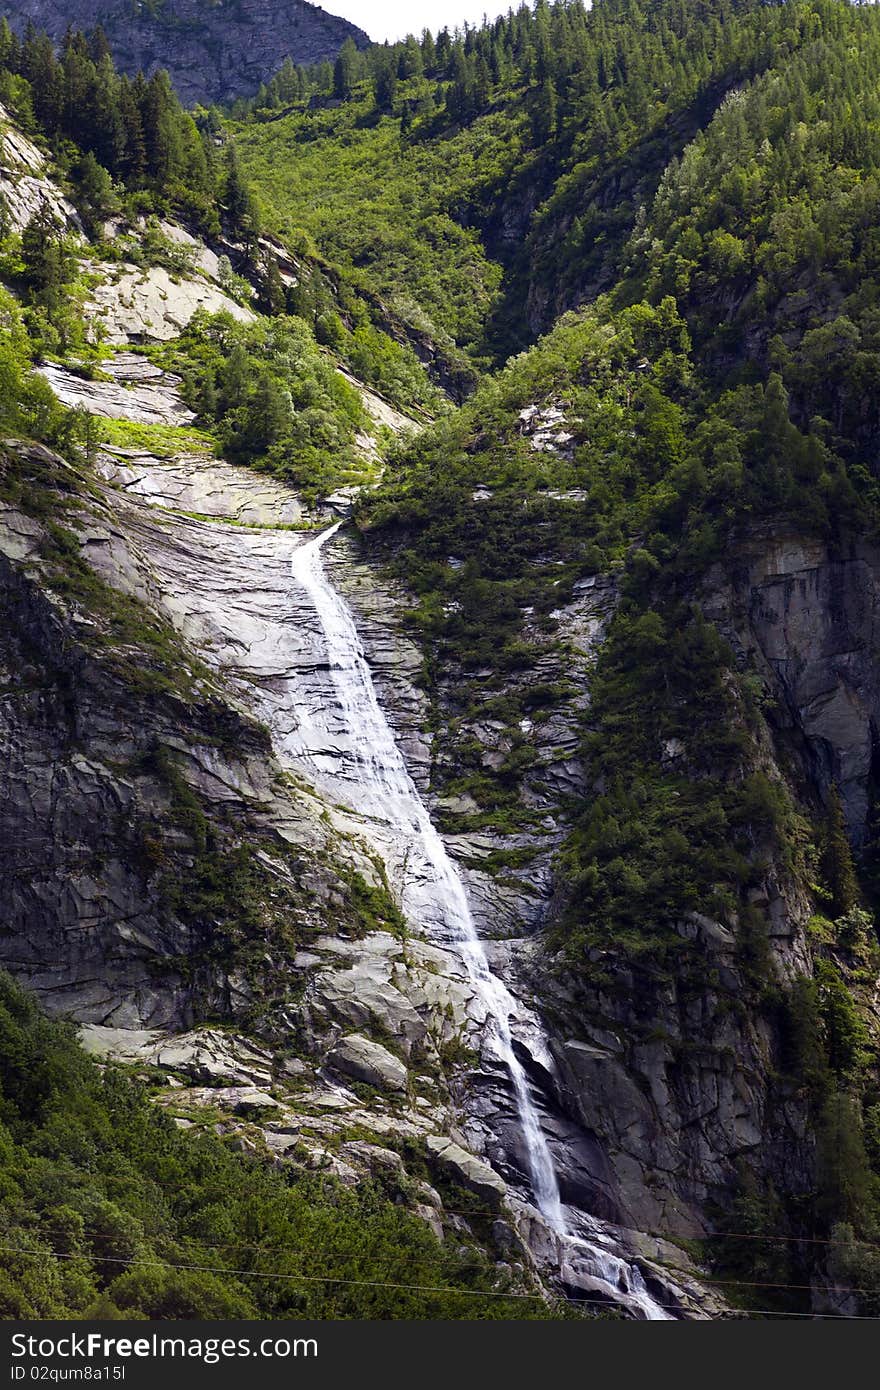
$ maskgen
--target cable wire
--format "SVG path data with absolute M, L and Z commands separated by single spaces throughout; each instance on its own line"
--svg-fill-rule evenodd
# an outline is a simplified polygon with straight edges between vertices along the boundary
M 153 1267 L 302 1283 L 329 1283 L 347 1286 L 483 1298 L 516 1299 L 547 1302 L 545 1295 L 493 1290 L 474 1290 L 445 1286 L 418 1285 L 378 1280 L 360 1280 L 330 1275 L 312 1275 L 266 1272 L 157 1260 L 129 1259 L 99 1256 L 100 1262 L 132 1267 Z M 731 1318 L 763 1316 L 854 1321 L 880 1321 L 880 1316 L 827 1313 L 788 1312 L 775 1309 L 731 1309 Z M 35 1258 L 51 1258 L 59 1260 L 76 1260 L 82 1256 L 48 1251 L 34 1251 L 14 1246 L 0 1245 L 0 1250 Z M 597 1298 L 574 1298 L 562 1296 L 556 1301 L 574 1305 L 596 1305 L 608 1307 L 611 1299 Z M 655 1306 L 679 1313 L 685 1310 L 678 1304 L 663 1304 L 655 1301 Z M 771 1287 L 810 1287 L 802 1286 L 771 1285 Z

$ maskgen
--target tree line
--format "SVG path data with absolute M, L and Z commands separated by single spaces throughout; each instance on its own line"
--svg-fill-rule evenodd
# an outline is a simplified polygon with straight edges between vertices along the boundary
M 132 196 L 133 210 L 177 213 L 207 234 L 218 234 L 222 226 L 233 234 L 253 238 L 259 229 L 256 207 L 238 169 L 234 152 L 224 148 L 210 122 L 185 112 L 164 70 L 147 77 L 140 73 L 132 78 L 117 72 L 103 31 L 98 27 L 89 36 L 69 29 L 57 53 L 51 39 L 30 24 L 20 40 L 4 18 L 0 23 L 0 101 L 11 108 L 24 131 L 47 139 L 60 162 L 83 187 L 89 209 L 97 215 L 113 209 L 113 181 Z

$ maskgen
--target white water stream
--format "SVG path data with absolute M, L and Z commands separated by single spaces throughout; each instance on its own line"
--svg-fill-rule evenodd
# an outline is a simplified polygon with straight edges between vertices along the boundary
M 486 1039 L 509 1074 L 540 1222 L 526 1209 L 530 1243 L 540 1262 L 556 1269 L 566 1286 L 588 1297 L 598 1294 L 643 1319 L 660 1320 L 670 1316 L 649 1294 L 639 1264 L 614 1253 L 621 1248 L 620 1232 L 575 1207 L 562 1206 L 556 1172 L 526 1073 L 514 1050 L 512 1019 L 522 1028 L 526 1014 L 492 970 L 473 920 L 463 882 L 423 804 L 380 705 L 352 615 L 325 575 L 321 551 L 339 525 L 304 543 L 287 531 L 262 528 L 288 522 L 300 513 L 292 493 L 267 482 L 257 489 L 253 477 L 224 464 L 180 459 L 165 465 L 139 453 L 130 465 L 111 461 L 110 474 L 126 495 L 128 523 L 137 534 L 137 506 L 164 509 L 160 531 L 150 522 L 142 537 L 154 573 L 171 600 L 174 621 L 211 664 L 241 684 L 243 693 L 271 729 L 278 758 L 292 770 L 305 770 L 333 804 L 354 813 L 358 826 L 368 828 L 400 887 L 402 907 L 438 944 L 458 954 L 490 1021 Z M 291 602 L 291 576 L 308 601 L 307 614 Z M 169 511 L 211 513 L 217 521 L 170 518 Z M 233 528 L 219 518 L 247 519 L 252 524 Z M 529 1021 L 530 1049 L 537 1057 L 535 1029 Z M 314 661 L 316 636 L 324 654 Z M 113 492 L 113 506 L 121 506 L 121 492 Z
M 349 765 L 346 781 L 357 791 L 352 809 L 380 824 L 396 841 L 405 861 L 417 867 L 411 878 L 415 896 L 408 901 L 404 887 L 404 907 L 433 909 L 425 915 L 447 945 L 461 952 L 470 980 L 491 1018 L 495 1047 L 510 1075 L 535 1201 L 546 1223 L 560 1239 L 565 1261 L 590 1277 L 611 1296 L 648 1320 L 661 1320 L 668 1316 L 648 1293 L 640 1270 L 593 1241 L 586 1240 L 568 1230 L 554 1164 L 524 1069 L 514 1050 L 510 1021 L 518 1007 L 503 982 L 491 971 L 482 941 L 478 935 L 461 878 L 427 812 L 380 705 L 353 616 L 325 573 L 321 548 L 339 529 L 341 522 L 295 549 L 292 559 L 292 574 L 312 602 L 324 637 L 326 659 L 338 703 L 337 709 L 300 708 L 301 751 L 320 772 L 326 748 L 337 753 L 343 741 Z
M 430 869 L 428 884 L 447 929 L 449 944 L 459 946 L 473 986 L 493 1022 L 497 1049 L 511 1076 L 529 1165 L 529 1175 L 538 1207 L 554 1231 L 564 1232 L 564 1218 L 554 1166 L 523 1068 L 514 1052 L 510 1019 L 517 1006 L 503 984 L 491 971 L 471 914 L 462 881 L 418 793 L 379 702 L 352 614 L 325 574 L 321 552 L 323 544 L 336 533 L 340 522 L 294 551 L 291 572 L 313 601 L 324 636 L 328 663 L 345 730 L 350 736 L 350 755 L 357 765 L 357 780 L 362 796 L 358 809 L 382 820 L 395 834 L 412 841 L 412 848 Z

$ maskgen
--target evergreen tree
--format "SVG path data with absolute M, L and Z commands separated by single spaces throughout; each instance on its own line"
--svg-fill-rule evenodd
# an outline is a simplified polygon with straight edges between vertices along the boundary
M 353 93 L 358 54 L 352 38 L 347 38 L 341 48 L 334 66 L 333 93 L 336 98 L 344 100 L 350 98 Z
M 828 1096 L 822 1111 L 819 1129 L 820 1188 L 818 1208 L 828 1224 L 838 1221 L 846 1222 L 858 1233 L 863 1233 L 872 1220 L 873 1204 L 871 1198 L 872 1177 L 866 1157 L 860 1108 L 855 1097 L 841 1090 Z
M 376 107 L 380 111 L 389 113 L 393 112 L 398 83 L 396 68 L 387 60 L 380 65 L 374 79 L 374 98 Z
M 93 153 L 89 152 L 80 160 L 76 170 L 77 178 L 77 205 L 91 236 L 99 235 L 103 225 L 119 208 L 119 203 L 108 171 L 98 162 Z
M 66 244 L 59 224 L 48 209 L 44 208 L 29 221 L 22 234 L 21 249 L 24 283 L 30 294 L 31 302 L 42 305 L 51 313 L 59 309 L 64 297 L 64 288 L 70 278 L 73 267 L 72 257 Z
M 232 234 L 244 244 L 247 251 L 251 251 L 259 236 L 259 217 L 252 194 L 242 174 L 235 144 L 230 144 L 227 151 L 225 186 L 225 205 L 227 220 Z
M 260 292 L 261 304 L 265 312 L 271 315 L 277 315 L 286 311 L 286 290 L 279 269 L 277 259 L 273 256 L 269 256 L 266 268 L 261 280 Z
M 843 808 L 838 788 L 834 783 L 829 792 L 823 844 L 823 871 L 832 899 L 832 913 L 835 918 L 842 917 L 860 902 L 859 887 L 848 837 Z
M 557 121 L 558 102 L 555 85 L 551 79 L 547 78 L 541 84 L 533 101 L 531 117 L 533 143 L 538 147 L 543 146 L 555 133 Z

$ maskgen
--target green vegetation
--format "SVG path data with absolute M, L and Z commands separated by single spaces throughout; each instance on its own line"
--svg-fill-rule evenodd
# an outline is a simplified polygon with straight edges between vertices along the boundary
M 264 313 L 297 315 L 307 321 L 318 342 L 339 355 L 357 376 L 404 407 L 437 410 L 444 396 L 430 381 L 407 337 L 389 324 L 383 307 L 295 237 L 290 244 L 297 257 L 297 276 L 282 278 L 278 262 L 279 249 L 261 240 L 263 214 L 241 167 L 237 146 L 220 136 L 217 112 L 184 112 L 163 71 L 148 79 L 117 74 L 100 28 L 88 38 L 70 30 L 57 57 L 49 38 L 32 30 L 19 42 L 5 22 L 0 23 L 0 100 L 12 112 L 19 126 L 48 148 L 81 217 L 96 258 L 165 267 L 175 277 L 194 270 L 193 248 L 165 234 L 158 219 L 173 216 L 207 240 L 222 238 L 221 280 L 232 297 L 248 300 L 255 285 Z M 76 266 L 73 245 L 44 211 L 19 237 L 10 237 L 4 204 L 0 202 L 0 250 L 0 280 L 19 286 L 29 297 L 32 335 L 38 352 L 83 354 L 92 348 L 80 311 L 87 282 Z M 105 235 L 105 223 L 113 219 L 113 236 Z
M 874 103 L 880 64 L 880 29 L 876 12 L 821 6 L 810 17 L 810 44 L 724 102 L 706 129 L 665 172 L 659 190 L 629 248 L 629 274 L 652 296 L 674 293 L 702 351 L 706 346 L 718 373 L 733 363 L 746 375 L 746 355 L 781 371 L 801 424 L 820 417 L 827 437 L 852 455 L 877 426 L 864 401 L 873 396 L 877 247 L 871 224 L 877 200 L 880 152 Z
M 44 209 L 33 218 L 19 236 L 0 226 L 0 280 L 17 291 L 17 297 L 25 306 L 19 322 L 27 334 L 26 352 L 30 359 L 43 354 L 88 353 L 90 349 L 82 312 L 85 295 L 85 280 L 77 272 L 75 249 L 72 239 L 65 235 L 50 213 Z
M 243 166 L 264 200 L 267 217 L 290 237 L 313 238 L 320 250 L 386 299 L 404 322 L 481 361 L 487 350 L 509 352 L 579 299 L 615 283 L 626 243 L 671 156 L 679 156 L 730 89 L 804 51 L 797 68 L 810 64 L 806 49 L 826 32 L 845 56 L 848 42 L 876 43 L 877 23 L 836 3 L 766 5 L 746 0 L 723 0 L 709 9 L 693 0 L 646 6 L 615 0 L 592 6 L 539 0 L 485 26 L 347 54 L 342 67 L 297 72 L 289 63 L 252 103 L 237 103 L 232 114 Z M 859 111 L 858 129 L 870 129 L 869 114 Z
M 353 284 L 378 293 L 401 320 L 417 333 L 429 335 L 460 373 L 464 366 L 456 345 L 478 342 L 500 284 L 500 268 L 487 259 L 476 232 L 460 225 L 442 206 L 454 197 L 450 179 L 466 197 L 469 185 L 503 149 L 506 169 L 515 152 L 504 141 L 508 131 L 503 117 L 498 117 L 482 140 L 470 132 L 460 135 L 451 149 L 408 145 L 401 139 L 398 121 L 386 118 L 375 125 L 364 123 L 366 100 L 329 113 L 298 111 L 266 125 L 234 127 L 243 165 L 268 207 L 267 215 L 285 238 L 302 242 L 304 231 L 324 255 L 342 267 Z
M 441 1246 L 423 1223 L 369 1183 L 352 1192 L 327 1179 L 277 1169 L 261 1158 L 245 1158 L 217 1137 L 185 1135 L 150 1100 L 147 1091 L 113 1066 L 102 1070 L 80 1050 L 72 1026 L 45 1020 L 27 996 L 0 974 L 0 1152 L 2 1159 L 0 1318 L 142 1317 L 159 1319 L 272 1318 L 544 1318 L 551 1311 L 538 1299 L 503 1296 L 525 1291 L 497 1283 L 497 1273 L 476 1245 Z
M 69 440 L 71 424 L 70 413 L 61 407 L 47 382 L 32 371 L 34 345 L 28 333 L 20 308 L 13 296 L 0 285 L 0 428 L 3 434 L 47 441 L 60 445 Z
M 172 458 L 185 454 L 210 454 L 214 452 L 215 442 L 211 434 L 193 427 L 150 424 L 118 420 L 101 417 L 96 420 L 96 431 L 101 442 L 121 448 L 139 450 L 159 458 Z
M 435 789 L 449 796 L 445 827 L 529 833 L 529 845 L 496 848 L 481 865 L 499 876 L 526 868 L 540 840 L 546 771 L 531 732 L 577 707 L 586 794 L 565 794 L 548 962 L 579 992 L 634 988 L 646 1017 L 666 985 L 744 1020 L 766 1050 L 768 1126 L 790 1106 L 810 1122 L 794 1191 L 761 1155 L 744 1162 L 719 1208 L 711 1255 L 726 1278 L 806 1286 L 829 1272 L 859 1288 L 864 1309 L 876 1309 L 880 1228 L 880 1070 L 870 1001 L 878 967 L 873 908 L 880 902 L 880 794 L 873 784 L 865 848 L 852 852 L 838 792 L 797 769 L 784 715 L 705 612 L 706 577 L 728 577 L 743 539 L 781 522 L 843 554 L 851 541 L 880 535 L 877 447 L 880 328 L 880 17 L 876 8 L 813 0 L 767 5 L 756 0 L 539 3 L 479 28 L 356 52 L 307 72 L 287 64 L 251 104 L 186 116 L 163 80 L 119 79 L 99 41 L 71 36 L 57 60 L 37 36 L 19 44 L 0 27 L 0 97 L 58 158 L 97 248 L 106 217 L 119 214 L 133 231 L 114 251 L 185 274 L 188 255 L 154 221 L 172 212 L 235 252 L 223 277 L 234 296 L 256 286 L 261 315 L 254 325 L 198 315 L 178 341 L 147 351 L 180 376 L 201 428 L 195 435 L 103 425 L 104 438 L 173 451 L 185 437 L 292 481 L 309 501 L 349 483 L 374 483 L 355 511 L 364 544 L 413 595 L 407 622 L 421 646 L 436 749 Z M 0 275 L 20 297 L 0 296 L 0 413 L 4 427 L 77 453 L 85 428 L 29 370 L 38 353 L 89 355 L 78 311 L 86 282 L 60 229 L 39 218 L 17 238 L 3 229 Z M 238 951 L 266 928 L 265 885 L 235 839 L 218 843 L 173 759 L 153 763 L 193 869 L 185 894 L 164 881 L 166 902 L 195 929 L 215 931 L 217 951 Z M 171 679 L 168 634 L 137 607 L 107 594 L 79 557 L 74 536 L 53 516 L 44 555 L 52 585 L 93 614 L 113 647 L 131 645 L 152 680 Z M 402 406 L 437 417 L 421 436 L 392 448 L 383 473 L 357 443 L 367 416 L 336 362 Z M 773 964 L 771 894 L 788 894 L 810 913 L 800 977 L 782 981 Z M 600 574 L 608 590 L 605 636 L 586 669 L 558 616 Z M 342 885 L 351 930 L 405 929 L 388 892 L 354 875 Z M 691 929 L 702 917 L 731 937 L 735 987 L 709 977 Z M 761 1307 L 804 1308 L 798 1291 L 761 1293 Z M 148 1312 L 156 1303 L 122 1303 L 109 1277 L 88 1292 Z M 502 753 L 489 757 L 479 720 L 491 721 Z M 344 1215 L 372 1198 L 347 1195 L 330 1203 Z M 418 358 L 462 407 L 451 411 Z M 266 250 L 266 228 L 288 248 Z M 588 674 L 591 705 L 576 702 Z M 135 213 L 154 218 L 134 236 Z
M 575 963 L 587 946 L 630 942 L 641 951 L 669 944 L 671 929 L 694 910 L 731 923 L 745 908 L 747 890 L 760 883 L 770 851 L 779 858 L 792 839 L 787 793 L 752 766 L 757 761 L 748 731 L 749 713 L 736 686 L 732 654 L 698 612 L 682 607 L 665 615 L 652 609 L 623 611 L 613 625 L 596 668 L 590 724 L 583 749 L 592 783 L 603 789 L 579 816 L 559 864 L 568 884 L 570 906 L 557 932 Z M 673 949 L 681 947 L 681 939 L 672 933 Z
M 787 1201 L 770 1181 L 762 1184 L 744 1164 L 739 1171 L 739 1192 L 730 1210 L 720 1215 L 718 1236 L 709 1244 L 712 1263 L 730 1279 L 760 1280 L 762 1288 L 731 1284 L 733 1295 L 747 1307 L 766 1306 L 764 1286 L 776 1289 L 770 1305 L 792 1310 L 803 1309 L 798 1287 L 810 1279 L 817 1262 L 815 1243 L 827 1244 L 828 1276 L 854 1292 L 861 1312 L 873 1316 L 880 1297 L 880 1270 L 876 1256 L 880 1225 L 880 1150 L 877 1143 L 878 1089 L 876 1044 L 868 1034 L 861 971 L 866 966 L 871 988 L 880 962 L 872 918 L 860 913 L 870 931 L 854 942 L 850 923 L 842 917 L 816 955 L 814 975 L 800 977 L 789 989 L 775 991 L 782 1026 L 784 1085 L 805 1096 L 816 1143 L 815 1190 L 807 1200 Z
M 153 351 L 152 355 L 181 373 L 183 396 L 216 438 L 219 451 L 231 461 L 259 466 L 295 484 L 309 500 L 325 495 L 338 486 L 369 481 L 375 463 L 357 444 L 357 434 L 370 424 L 359 395 L 321 351 L 302 319 L 275 315 L 244 326 L 225 313 L 210 317 L 199 311 L 178 341 L 168 348 Z
M 734 1207 L 718 1212 L 719 1228 L 737 1233 L 712 1248 L 719 1270 L 785 1283 L 808 1282 L 817 1262 L 814 1242 L 842 1230 L 841 1266 L 858 1273 L 866 1308 L 877 1295 L 870 1245 L 880 1231 L 877 1154 L 872 1144 L 879 1064 L 867 1001 L 876 972 L 876 809 L 863 859 L 851 854 L 837 794 L 800 801 L 761 748 L 774 719 L 762 686 L 701 612 L 701 586 L 713 565 L 724 575 L 749 527 L 782 521 L 835 547 L 846 537 L 878 535 L 874 338 L 878 280 L 872 224 L 878 156 L 871 102 L 880 55 L 877 13 L 821 3 L 735 9 L 728 43 L 718 35 L 674 90 L 687 96 L 673 122 L 667 106 L 662 159 L 647 117 L 563 180 L 538 210 L 519 258 L 510 261 L 494 322 L 512 327 L 502 297 L 529 286 L 539 301 L 559 306 L 589 286 L 593 300 L 479 386 L 470 402 L 393 456 L 381 486 L 358 507 L 363 534 L 416 596 L 410 622 L 422 645 L 438 740 L 440 790 L 474 798 L 478 822 L 512 830 L 524 786 L 534 791 L 538 775 L 526 738 L 497 766 L 456 736 L 456 716 L 476 723 L 482 697 L 510 734 L 524 708 L 520 672 L 573 670 L 553 617 L 597 571 L 616 575 L 620 597 L 592 666 L 581 748 L 588 793 L 567 805 L 572 828 L 556 862 L 563 902 L 548 942 L 553 961 L 587 993 L 635 976 L 646 999 L 673 978 L 683 993 L 709 984 L 685 926 L 690 913 L 719 922 L 733 934 L 742 989 L 722 1007 L 763 1019 L 781 1041 L 778 1095 L 806 1097 L 818 1154 L 813 1197 L 777 1189 L 744 1163 Z M 823 915 L 812 928 L 813 974 L 783 991 L 773 970 L 764 893 L 768 875 L 810 890 Z M 602 5 L 589 22 L 629 26 L 629 61 L 595 98 L 604 117 L 637 105 L 646 28 L 670 51 L 681 8 Z M 644 177 L 636 200 L 602 201 L 603 180 L 618 178 L 625 148 Z M 691 55 L 707 39 L 697 23 L 681 41 Z M 460 132 L 428 128 L 449 152 Z M 542 147 L 546 167 L 561 147 L 549 138 Z M 650 90 L 671 91 L 652 73 Z
M 39 135 L 59 147 L 67 143 L 69 163 L 86 220 L 94 229 L 120 207 L 112 179 L 136 200 L 142 193 L 147 210 L 180 213 L 208 231 L 220 231 L 215 195 L 223 187 L 225 171 L 216 167 L 212 144 L 201 135 L 192 117 L 182 109 L 166 74 L 161 71 L 148 80 L 139 75 L 133 81 L 116 73 L 105 41 L 98 31 L 90 40 L 70 30 L 58 57 L 48 36 L 32 30 L 19 42 L 4 20 L 0 26 L 0 99 L 14 111 L 25 130 Z

